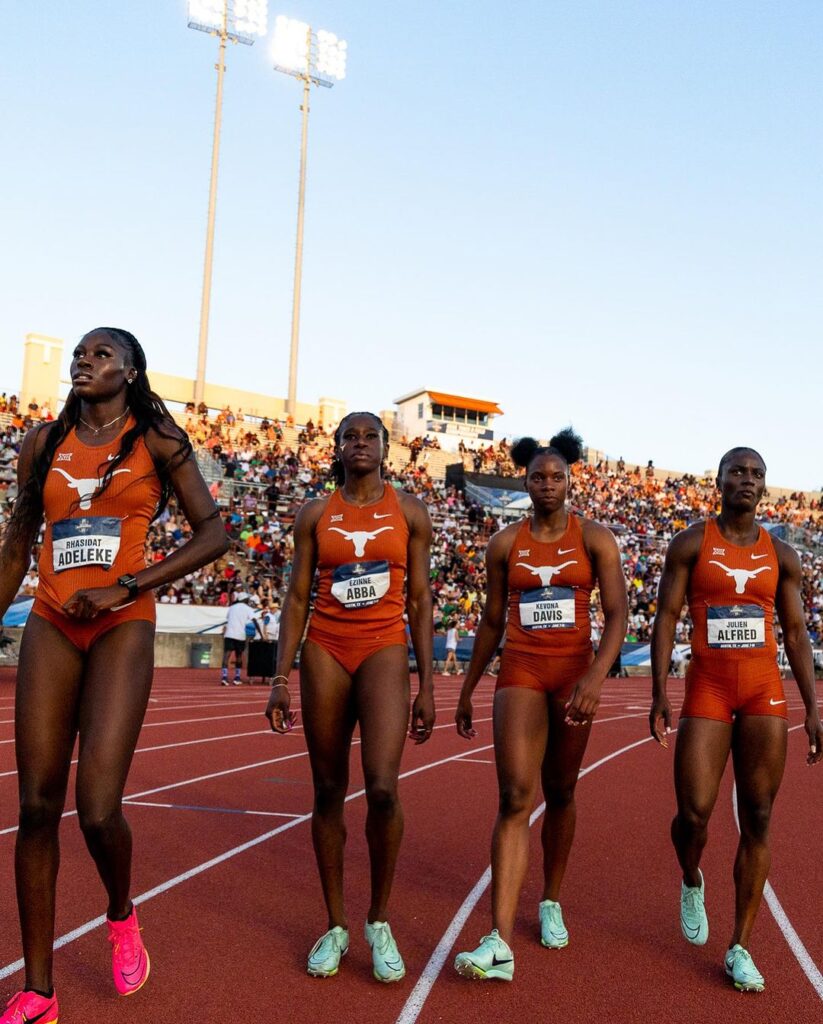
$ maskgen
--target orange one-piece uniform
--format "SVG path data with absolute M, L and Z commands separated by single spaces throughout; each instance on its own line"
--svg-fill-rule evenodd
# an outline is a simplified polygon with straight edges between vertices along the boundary
M 54 624 L 78 649 L 86 651 L 100 635 L 123 622 L 134 620 L 156 621 L 154 594 L 145 593 L 116 610 L 107 611 L 90 620 L 77 619 L 63 612 L 63 605 L 77 590 L 114 585 L 120 575 L 135 574 L 145 567 L 145 540 L 161 494 L 160 482 L 143 437 L 138 437 L 128 457 L 115 469 L 106 489 L 98 495 L 107 465 L 118 454 L 122 435 L 135 425 L 131 416 L 120 433 L 110 444 L 94 446 L 83 443 L 73 427 L 54 453 L 43 491 L 45 533 L 38 564 L 39 581 L 32 613 Z
M 530 518 L 523 521 L 514 540 L 508 560 L 508 599 L 506 637 L 496 689 L 516 686 L 538 689 L 565 700 L 593 660 L 590 613 L 590 597 L 595 584 L 593 568 L 584 544 L 582 527 L 578 516 L 569 513 L 567 527 L 559 540 L 549 543 L 537 541 L 531 533 Z
M 705 521 L 703 539 L 697 560 L 691 572 L 687 593 L 689 608 L 693 623 L 692 654 L 686 677 L 686 691 L 681 716 L 708 718 L 731 723 L 735 714 L 786 716 L 786 700 L 777 663 L 777 645 L 774 633 L 774 605 L 779 576 L 779 563 L 774 545 L 767 531 L 760 526 L 756 543 L 742 548 L 724 539 L 714 518 Z
M 331 496 L 315 527 L 317 550 L 317 592 L 306 640 L 320 645 L 351 674 L 373 653 L 387 646 L 406 645 L 405 612 L 405 585 L 409 529 L 399 501 L 392 487 L 387 482 L 380 502 L 361 507 L 347 503 L 338 489 Z

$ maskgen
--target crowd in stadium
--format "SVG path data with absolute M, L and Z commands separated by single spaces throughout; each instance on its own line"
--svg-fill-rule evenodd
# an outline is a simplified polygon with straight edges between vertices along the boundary
M 330 490 L 331 431 L 310 421 L 298 430 L 291 422 L 249 420 L 227 408 L 213 416 L 190 405 L 182 417 L 222 511 L 231 546 L 226 559 L 158 591 L 160 603 L 228 605 L 235 590 L 248 591 L 254 603 L 277 608 L 288 583 L 293 547 L 292 524 L 301 502 Z M 627 640 L 648 641 L 667 540 L 693 520 L 717 511 L 717 495 L 712 480 L 688 476 L 660 479 L 652 465 L 629 467 L 622 460 L 572 466 L 571 501 L 578 510 L 609 525 L 618 537 L 630 598 Z M 436 630 L 455 624 L 462 635 L 473 635 L 481 612 L 485 584 L 484 551 L 487 539 L 501 525 L 495 515 L 466 499 L 461 492 L 430 476 L 425 455 L 432 442 L 405 440 L 390 450 L 386 473 L 395 485 L 419 495 L 428 505 L 433 520 L 432 573 Z M 813 549 L 823 549 L 823 511 L 801 493 L 762 502 L 759 514 L 765 523 L 788 523 L 804 529 Z M 15 400 L 15 416 L 0 435 L 0 501 L 5 519 L 16 490 L 14 476 L 17 454 L 25 429 Z M 814 643 L 823 640 L 823 555 L 802 552 L 807 623 Z M 149 533 L 147 559 L 161 560 L 186 539 L 189 527 L 173 502 Z M 458 456 L 468 471 L 515 476 L 506 439 L 474 450 L 461 444 Z M 33 594 L 38 581 L 34 566 L 25 578 L 22 593 Z M 685 614 L 676 634 L 681 641 L 689 641 L 689 621 Z M 25 418 L 30 423 L 52 414 L 36 407 Z M 592 611 L 597 631 L 599 614 L 595 606 Z

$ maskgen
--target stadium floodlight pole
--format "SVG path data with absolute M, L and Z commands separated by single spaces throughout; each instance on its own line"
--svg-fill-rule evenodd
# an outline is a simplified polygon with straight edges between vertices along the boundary
M 219 40 L 218 60 L 215 66 L 217 73 L 217 86 L 207 224 L 197 366 L 193 399 L 198 405 L 204 398 L 212 277 L 213 251 L 222 109 L 223 84 L 226 45 L 228 41 L 251 46 L 256 36 L 266 35 L 267 25 L 267 0 L 188 0 L 188 27 L 217 36 Z
M 273 54 L 275 70 L 291 75 L 303 82 L 302 118 L 297 226 L 289 368 L 288 395 L 286 405 L 286 413 L 295 416 L 302 277 L 303 242 L 309 107 L 310 90 L 312 85 L 328 88 L 344 78 L 347 54 L 347 42 L 324 30 L 315 31 L 307 23 L 278 15 L 275 24 Z

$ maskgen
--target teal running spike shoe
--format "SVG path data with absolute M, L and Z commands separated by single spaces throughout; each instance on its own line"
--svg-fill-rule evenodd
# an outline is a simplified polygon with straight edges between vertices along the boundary
M 545 947 L 551 949 L 558 949 L 565 948 L 569 942 L 569 935 L 563 920 L 562 911 L 559 902 L 546 899 L 539 903 L 539 917 L 541 932 L 541 944 Z
M 763 992 L 765 988 L 765 982 L 763 977 L 757 969 L 748 951 L 737 943 L 725 953 L 724 963 L 726 974 L 733 980 L 734 986 L 738 991 L 747 992 Z
M 349 938 L 348 931 L 340 926 L 335 926 L 320 937 L 310 951 L 307 963 L 307 971 L 309 975 L 322 978 L 331 977 L 337 974 L 341 958 L 346 954 L 349 944 Z
M 680 921 L 682 935 L 691 943 L 697 945 L 704 945 L 707 941 L 709 933 L 709 926 L 705 908 L 705 884 L 702 872 L 699 871 L 700 877 L 700 886 L 690 887 L 681 882 Z
M 375 979 L 381 982 L 389 983 L 401 980 L 405 975 L 405 966 L 387 922 L 367 922 L 365 926 L 365 938 L 372 950 L 373 972 Z
M 478 948 L 473 951 L 459 953 L 455 958 L 454 967 L 458 974 L 464 977 L 475 980 L 495 979 L 505 981 L 513 981 L 514 965 L 513 951 L 499 935 L 496 928 L 491 933 L 481 938 Z

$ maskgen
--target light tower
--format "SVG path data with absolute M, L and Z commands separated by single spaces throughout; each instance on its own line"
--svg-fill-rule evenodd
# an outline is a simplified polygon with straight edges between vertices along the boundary
M 204 393 L 211 293 L 214 233 L 222 110 L 223 78 L 225 67 L 225 53 L 227 41 L 251 46 L 256 37 L 265 35 L 267 28 L 267 0 L 188 0 L 188 27 L 216 36 L 219 40 L 218 62 L 215 66 L 217 73 L 217 87 L 207 225 L 197 367 L 193 400 L 198 404 L 203 401 Z
M 345 77 L 347 43 L 333 34 L 322 29 L 315 31 L 306 23 L 278 15 L 275 24 L 273 55 L 275 70 L 291 75 L 303 82 L 302 120 L 298 205 L 288 391 L 286 412 L 295 416 L 301 291 L 309 103 L 311 85 L 329 88 Z

